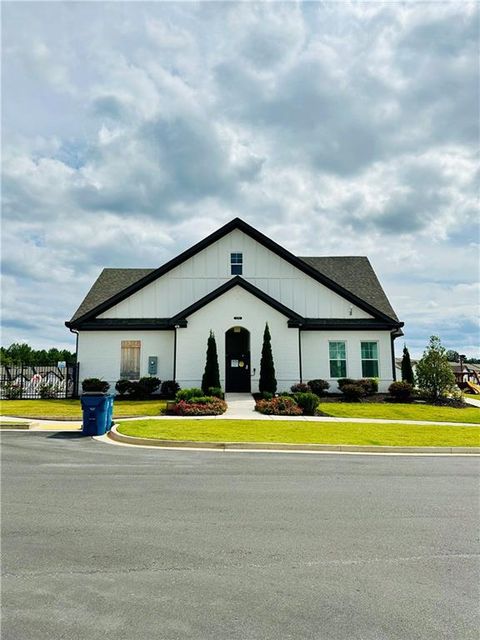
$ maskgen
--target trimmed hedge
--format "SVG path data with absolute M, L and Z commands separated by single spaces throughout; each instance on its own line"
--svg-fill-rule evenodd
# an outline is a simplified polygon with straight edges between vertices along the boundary
M 312 393 L 316 394 L 317 396 L 321 396 L 331 387 L 328 381 L 321 379 L 316 379 L 308 381 L 308 385 Z
M 281 396 L 268 400 L 258 400 L 254 409 L 259 412 L 266 415 L 302 415 L 302 410 L 292 397 Z
M 174 405 L 171 410 L 174 415 L 183 416 L 198 416 L 221 415 L 226 411 L 227 405 L 225 401 L 218 398 L 203 396 L 205 397 L 191 398 L 189 401 L 181 400 Z
M 106 393 L 110 387 L 109 383 L 98 378 L 87 378 L 82 381 L 82 390 L 85 392 L 93 392 Z
M 405 381 L 398 381 L 391 384 L 388 389 L 390 396 L 398 401 L 405 402 L 411 400 L 414 392 L 414 388 L 413 385 Z
M 309 392 L 304 393 L 297 393 L 293 396 L 295 400 L 302 410 L 304 415 L 314 415 L 320 401 L 320 398 L 316 394 Z

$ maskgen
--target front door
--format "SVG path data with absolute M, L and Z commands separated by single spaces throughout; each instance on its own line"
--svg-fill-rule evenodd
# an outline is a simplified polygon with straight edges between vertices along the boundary
M 246 329 L 239 327 L 235 327 L 226 332 L 226 363 L 225 388 L 226 392 L 250 392 L 250 349 L 249 351 L 250 335 Z

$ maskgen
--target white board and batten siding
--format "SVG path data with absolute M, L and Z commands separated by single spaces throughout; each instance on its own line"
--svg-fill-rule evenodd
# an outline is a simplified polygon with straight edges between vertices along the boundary
M 336 341 L 345 342 L 346 352 L 346 377 L 356 379 L 362 378 L 361 343 L 365 341 L 377 343 L 378 355 L 379 383 L 379 392 L 387 392 L 389 386 L 393 380 L 391 344 L 390 331 L 336 331 L 331 330 L 327 331 L 301 331 L 302 351 L 302 376 L 304 381 L 318 378 L 327 380 L 330 384 L 329 392 L 338 392 L 337 380 L 330 377 L 329 343 Z
M 279 391 L 286 390 L 299 379 L 298 330 L 287 326 L 287 318 L 239 286 L 234 288 L 188 317 L 188 328 L 179 329 L 177 335 L 177 380 L 182 387 L 200 386 L 202 375 L 205 367 L 207 340 L 210 329 L 215 332 L 221 381 L 223 389 L 225 384 L 225 333 L 234 326 L 246 328 L 250 333 L 251 373 L 251 392 L 257 392 L 260 369 L 260 361 L 265 323 L 268 321 L 272 339 L 272 349 Z M 197 377 L 191 377 L 195 371 Z
M 111 386 L 110 392 L 114 391 L 116 382 L 120 379 L 121 363 L 121 347 L 122 341 L 140 341 L 140 377 L 148 375 L 148 356 L 158 356 L 158 371 L 157 376 L 162 380 L 171 380 L 173 376 L 173 348 L 174 342 L 173 331 L 129 331 L 80 331 L 78 341 L 78 360 L 80 364 L 80 376 L 81 380 L 92 377 L 97 377 L 109 382 Z
M 158 279 L 98 316 L 100 318 L 145 318 L 172 317 L 231 279 L 230 264 L 230 253 L 239 252 L 243 254 L 243 278 L 303 317 L 330 318 L 368 318 L 373 317 L 307 275 L 238 229 L 233 231 L 173 269 Z

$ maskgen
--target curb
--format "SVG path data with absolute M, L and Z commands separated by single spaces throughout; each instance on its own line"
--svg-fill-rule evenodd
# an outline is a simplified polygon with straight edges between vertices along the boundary
M 30 422 L 15 422 L 11 421 L 13 422 L 0 422 L 0 430 L 9 430 L 13 429 L 18 430 L 29 430 L 30 426 Z
M 339 445 L 317 444 L 292 444 L 263 442 L 259 443 L 223 442 L 201 442 L 181 440 L 163 440 L 128 436 L 117 432 L 117 424 L 108 433 L 108 437 L 113 440 L 124 444 L 170 448 L 194 449 L 229 450 L 281 451 L 335 452 L 382 453 L 418 453 L 441 454 L 465 454 L 480 455 L 480 447 L 418 447 L 384 446 Z

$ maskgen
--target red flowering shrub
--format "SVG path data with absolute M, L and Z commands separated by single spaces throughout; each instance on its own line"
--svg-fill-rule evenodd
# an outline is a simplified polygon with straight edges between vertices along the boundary
M 202 398 L 198 398 L 192 399 L 188 402 L 181 400 L 173 406 L 171 410 L 174 415 L 185 416 L 197 416 L 220 415 L 226 411 L 227 407 L 226 402 L 218 398 L 204 397 Z M 202 402 L 196 402 L 191 400 L 202 400 Z
M 297 404 L 293 398 L 285 396 L 280 396 L 269 400 L 258 400 L 255 407 L 257 411 L 263 414 L 268 415 L 302 415 L 302 409 Z

